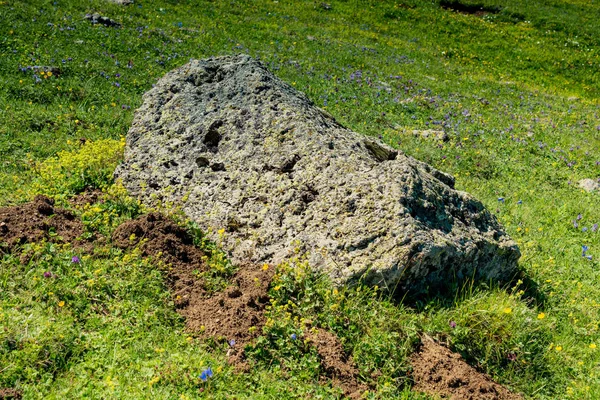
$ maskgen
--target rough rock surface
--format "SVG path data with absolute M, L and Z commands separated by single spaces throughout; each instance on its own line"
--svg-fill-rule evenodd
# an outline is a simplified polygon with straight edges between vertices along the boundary
M 193 61 L 167 74 L 146 94 L 127 136 L 125 161 L 115 172 L 130 192 L 149 203 L 157 201 L 176 203 L 230 253 L 234 262 L 277 263 L 295 255 L 306 255 L 312 266 L 325 271 L 340 284 L 362 278 L 368 283 L 390 289 L 418 289 L 445 284 L 448 279 L 470 277 L 497 280 L 507 280 L 515 273 L 519 250 L 481 203 L 466 193 L 454 190 L 454 178 L 377 141 L 346 129 L 291 86 L 274 76 L 259 62 L 246 55 Z
M 600 179 L 595 180 L 593 179 L 583 179 L 578 182 L 579 187 L 583 189 L 588 192 L 600 192 Z

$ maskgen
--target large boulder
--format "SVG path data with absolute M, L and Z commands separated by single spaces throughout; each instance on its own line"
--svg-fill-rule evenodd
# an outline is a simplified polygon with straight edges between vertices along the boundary
M 246 55 L 195 60 L 168 73 L 146 94 L 128 133 L 125 161 L 115 172 L 130 192 L 148 203 L 160 202 L 177 204 L 229 253 L 234 262 L 278 263 L 293 257 L 306 256 L 311 266 L 324 271 L 340 284 L 363 279 L 366 283 L 384 288 L 420 291 L 427 287 L 445 285 L 450 279 L 471 277 L 504 282 L 515 274 L 520 250 L 481 203 L 466 193 L 454 190 L 454 178 L 376 140 L 343 127 L 301 93 L 269 72 L 261 63 Z

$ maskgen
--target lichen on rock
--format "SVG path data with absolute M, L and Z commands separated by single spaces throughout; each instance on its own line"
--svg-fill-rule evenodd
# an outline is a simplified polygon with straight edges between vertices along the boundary
M 149 204 L 155 199 L 176 203 L 229 252 L 234 262 L 277 263 L 299 254 L 306 255 L 312 267 L 324 271 L 339 284 L 358 280 L 387 289 L 418 292 L 427 287 L 444 286 L 449 279 L 470 277 L 504 282 L 515 274 L 520 250 L 481 203 L 466 193 L 454 189 L 454 178 L 375 139 L 354 132 L 342 126 L 315 105 L 304 95 L 272 74 L 258 60 L 242 55 L 193 61 L 168 73 L 146 94 L 127 136 L 125 161 L 115 172 L 130 192 Z

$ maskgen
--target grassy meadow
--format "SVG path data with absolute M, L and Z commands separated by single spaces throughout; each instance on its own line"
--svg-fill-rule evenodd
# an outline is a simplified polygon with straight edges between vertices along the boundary
M 579 179 L 600 177 L 600 2 L 595 0 L 402 1 L 212 0 L 136 0 L 132 6 L 118 6 L 105 1 L 0 0 L 0 206 L 18 205 L 44 193 L 66 207 L 68 198 L 87 188 L 100 188 L 108 200 L 78 210 L 88 233 L 108 236 L 120 223 L 146 211 L 112 179 L 112 172 L 122 156 L 124 137 L 145 91 L 168 71 L 195 58 L 242 53 L 260 58 L 274 73 L 299 89 L 343 124 L 366 135 L 381 137 L 385 142 L 456 177 L 458 189 L 472 193 L 490 209 L 519 244 L 524 278 L 507 287 L 464 285 L 452 295 L 410 303 L 398 301 L 369 288 L 332 290 L 325 279 L 310 272 L 300 259 L 280 267 L 263 335 L 246 351 L 252 366 L 250 373 L 236 374 L 226 361 L 227 345 L 197 340 L 185 331 L 157 264 L 135 252 L 124 252 L 106 243 L 87 256 L 71 246 L 42 243 L 25 245 L 21 252 L 0 255 L 0 388 L 17 388 L 28 399 L 92 398 L 97 399 L 269 399 L 340 398 L 340 389 L 319 380 L 320 368 L 315 352 L 306 350 L 292 335 L 302 335 L 304 319 L 335 332 L 358 365 L 361 381 L 371 387 L 366 399 L 429 399 L 412 391 L 408 358 L 424 333 L 441 341 L 500 383 L 532 399 L 599 399 L 600 387 L 600 193 L 587 193 L 577 186 Z M 95 11 L 116 21 L 121 27 L 94 25 L 83 17 Z M 412 134 L 427 129 L 446 132 L 448 142 Z M 226 260 L 216 257 L 208 261 L 218 271 L 229 271 Z M 215 375 L 206 382 L 198 377 L 210 365 Z

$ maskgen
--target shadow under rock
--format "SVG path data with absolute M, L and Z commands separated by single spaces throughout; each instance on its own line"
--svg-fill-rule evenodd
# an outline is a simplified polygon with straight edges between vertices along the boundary
M 452 279 L 448 280 L 442 285 L 438 284 L 421 287 L 417 289 L 406 291 L 396 290 L 390 294 L 392 299 L 397 302 L 401 303 L 418 311 L 422 311 L 433 303 L 442 308 L 450 308 L 454 307 L 457 299 L 469 296 L 477 292 L 498 289 L 508 292 L 517 292 L 522 291 L 520 298 L 530 307 L 535 306 L 542 310 L 546 308 L 547 296 L 540 288 L 539 284 L 526 273 L 523 269 L 519 268 L 515 274 L 510 280 L 502 282 L 492 282 L 483 280 L 467 279 Z

